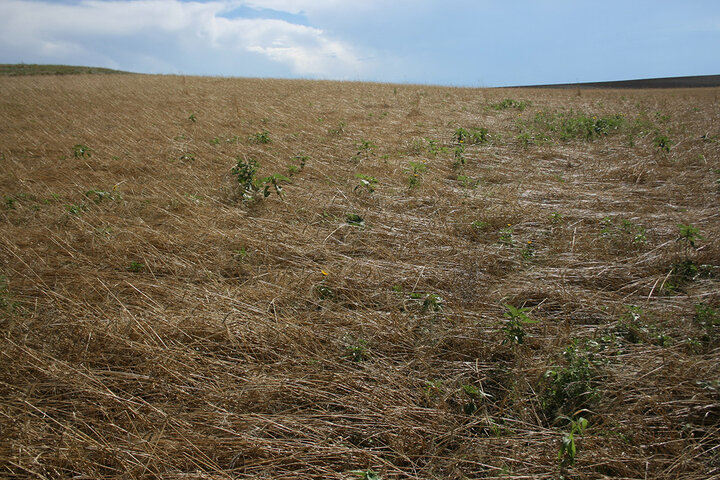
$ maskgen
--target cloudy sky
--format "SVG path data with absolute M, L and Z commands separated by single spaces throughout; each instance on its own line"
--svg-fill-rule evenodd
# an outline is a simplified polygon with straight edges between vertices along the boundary
M 686 75 L 720 74 L 720 0 L 241 0 L 0 0 L 0 63 L 43 63 L 100 66 L 137 72 L 255 77 L 310 78 L 472 86 L 493 86 L 596 81 Z

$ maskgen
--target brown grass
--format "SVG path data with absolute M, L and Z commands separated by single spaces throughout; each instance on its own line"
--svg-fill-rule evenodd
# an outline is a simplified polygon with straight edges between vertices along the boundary
M 717 328 L 704 331 L 694 319 L 696 304 L 719 307 L 720 226 L 718 205 L 720 89 L 628 91 L 481 90 L 374 84 L 124 75 L 0 78 L 0 195 L 0 272 L 8 291 L 0 291 L 0 476 L 19 478 L 353 478 L 352 470 L 373 469 L 386 479 L 543 478 L 719 478 L 720 354 Z M 516 137 L 538 111 L 572 111 L 599 116 L 622 114 L 632 122 L 645 111 L 652 127 L 676 142 L 669 154 L 657 151 L 650 131 L 617 133 L 591 141 L 556 138 L 524 148 Z M 310 159 L 280 196 L 244 205 L 230 171 L 236 157 L 258 159 L 262 174 L 283 173 L 300 153 Z M 558 408 L 551 408 L 545 371 L 569 365 L 561 353 L 575 341 L 578 355 L 591 363 L 593 397 L 587 388 Z M 490 143 L 465 147 L 464 175 L 479 180 L 477 188 L 463 187 L 453 166 L 454 132 L 457 127 L 488 127 Z M 557 449 L 569 425 L 556 415 L 582 415 L 590 421 L 573 466 L 560 468 Z M 503 343 L 504 303 L 532 308 L 523 345 Z M 695 225 L 704 239 L 685 251 L 677 240 L 679 223 Z M 493 110 L 490 106 L 508 96 L 533 102 L 527 110 Z M 683 282 L 671 272 L 674 264 L 686 258 L 700 268 Z M 410 160 L 428 164 L 418 187 L 408 187 Z M 623 232 L 621 218 L 645 229 L 645 242 Z M 358 187 L 357 172 L 377 178 L 375 193 Z M 442 297 L 442 311 L 421 304 L 430 293 Z M 273 143 L 251 143 L 248 136 L 267 130 Z M 356 157 L 361 139 L 376 144 L 370 155 Z M 348 212 L 364 217 L 364 229 L 346 223 Z M 513 247 L 500 241 L 506 224 L 512 224 Z M 92 148 L 92 157 L 73 156 L 77 143 Z M 89 190 L 106 191 L 114 196 L 96 203 Z M 448 149 L 432 156 L 425 137 Z M 486 393 L 484 400 L 465 391 L 465 385 Z M 643 309 L 634 324 L 627 305 Z M 603 235 L 603 217 L 616 222 Z M 522 257 L 529 240 L 535 255 Z

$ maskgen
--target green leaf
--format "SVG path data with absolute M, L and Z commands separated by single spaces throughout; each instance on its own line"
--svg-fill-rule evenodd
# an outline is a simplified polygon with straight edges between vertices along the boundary
M 462 387 L 464 391 L 468 396 L 473 397 L 475 398 L 480 396 L 480 390 L 476 387 L 472 385 L 467 384 L 462 386 Z
M 361 226 L 361 227 L 365 225 L 365 223 L 364 219 L 360 216 L 356 214 L 352 213 L 346 215 L 346 220 L 348 224 L 356 226 Z
M 382 477 L 377 473 L 370 469 L 366 470 L 354 470 L 350 472 L 357 476 L 363 480 L 382 480 Z

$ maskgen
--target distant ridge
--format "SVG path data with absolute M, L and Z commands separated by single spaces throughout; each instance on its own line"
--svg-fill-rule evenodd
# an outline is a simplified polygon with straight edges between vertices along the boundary
M 720 86 L 720 75 L 705 75 L 703 76 L 690 76 L 659 78 L 642 79 L 618 81 L 575 83 L 523 86 L 511 87 L 512 88 L 538 88 L 561 89 L 640 89 L 663 88 L 685 88 L 716 87 Z
M 105 68 L 80 66 L 60 65 L 17 64 L 0 64 L 0 76 L 15 76 L 38 75 L 60 75 L 83 74 L 117 74 L 130 73 L 122 71 Z

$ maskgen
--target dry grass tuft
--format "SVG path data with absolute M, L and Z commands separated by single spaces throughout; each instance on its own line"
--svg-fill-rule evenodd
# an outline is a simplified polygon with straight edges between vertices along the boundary
M 358 478 L 351 471 L 372 469 L 385 478 L 707 478 L 720 476 L 720 352 L 719 89 L 617 91 L 481 90 L 374 84 L 146 76 L 81 76 L 0 78 L 0 195 L 0 476 L 18 478 Z M 239 160 L 259 162 L 258 178 L 282 173 L 283 194 L 246 201 L 230 170 Z M 589 420 L 573 463 L 557 459 L 561 440 L 579 415 Z M 488 128 L 488 143 L 458 144 L 456 128 Z M 622 117 L 619 127 L 595 135 L 598 119 Z M 507 305 L 523 309 L 534 323 L 510 322 Z M 532 103 L 524 109 L 497 106 L 509 96 Z M 699 232 L 679 241 L 679 224 L 694 226 Z M 590 139 L 567 132 L 591 125 Z M 658 145 L 663 135 L 672 143 L 668 153 Z M 512 326 L 521 331 L 522 344 L 513 341 Z

